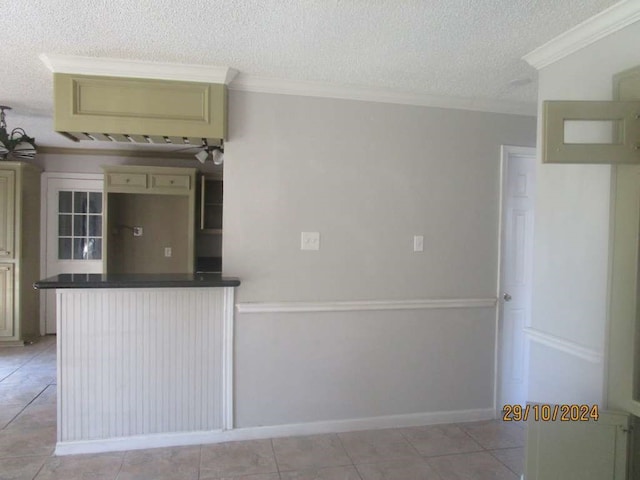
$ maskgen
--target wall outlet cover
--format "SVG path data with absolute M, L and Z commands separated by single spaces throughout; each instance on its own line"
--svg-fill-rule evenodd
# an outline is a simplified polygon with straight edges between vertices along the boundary
M 424 236 L 420 235 L 416 235 L 413 239 L 414 240 L 413 247 L 414 252 L 422 252 L 424 249 Z
M 133 236 L 143 236 L 143 227 L 139 226 L 134 226 L 133 229 Z
M 320 236 L 319 232 L 301 232 L 301 250 L 320 250 Z

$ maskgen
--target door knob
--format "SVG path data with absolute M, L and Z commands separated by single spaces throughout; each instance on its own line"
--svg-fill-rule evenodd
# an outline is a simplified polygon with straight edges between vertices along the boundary
M 511 301 L 512 297 L 510 294 L 506 293 L 504 293 L 503 296 L 504 301 L 507 302 Z

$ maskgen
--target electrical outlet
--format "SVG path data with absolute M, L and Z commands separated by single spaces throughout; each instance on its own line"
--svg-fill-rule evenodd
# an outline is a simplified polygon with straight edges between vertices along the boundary
M 422 252 L 424 249 L 424 236 L 420 235 L 417 235 L 413 237 L 414 242 L 413 243 L 413 248 L 414 252 Z
M 319 232 L 301 232 L 301 250 L 320 250 L 320 236 Z
M 165 247 L 164 250 L 164 256 L 167 257 L 172 257 L 172 248 L 170 247 Z
M 133 229 L 133 236 L 140 237 L 138 236 L 143 236 L 143 227 L 139 226 L 134 226 Z

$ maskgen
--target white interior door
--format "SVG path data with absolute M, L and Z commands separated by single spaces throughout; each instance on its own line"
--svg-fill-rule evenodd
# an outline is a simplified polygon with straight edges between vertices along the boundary
M 530 325 L 532 277 L 534 210 L 536 178 L 535 158 L 535 148 L 514 147 L 504 146 L 502 153 L 502 188 L 500 270 L 499 294 L 500 298 L 499 319 L 499 383 L 498 406 L 500 410 L 504 404 L 515 404 L 524 405 L 527 399 L 527 357 L 524 327 Z
M 44 191 L 42 197 L 44 204 L 42 210 L 45 214 L 43 230 L 46 234 L 43 251 L 43 276 L 48 277 L 64 273 L 102 273 L 102 223 L 103 201 L 103 175 L 65 174 L 45 174 L 43 184 Z M 46 334 L 56 333 L 56 318 L 55 291 L 47 289 L 41 297 L 44 328 Z

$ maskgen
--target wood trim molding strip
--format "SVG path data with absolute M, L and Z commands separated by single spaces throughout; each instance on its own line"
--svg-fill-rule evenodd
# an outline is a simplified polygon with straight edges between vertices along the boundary
M 292 80 L 263 77 L 255 75 L 239 74 L 228 87 L 230 90 L 239 91 L 325 98 L 332 98 L 395 104 L 457 109 L 476 111 L 532 116 L 537 116 L 537 105 L 533 103 L 461 97 L 452 97 L 400 91 L 382 87 L 367 87 L 317 82 Z
M 604 354 L 596 350 L 575 343 L 554 335 L 552 335 L 537 329 L 526 326 L 523 330 L 529 340 L 563 352 L 574 356 L 595 364 L 601 364 L 604 360 Z
M 356 431 L 431 425 L 446 423 L 470 422 L 494 419 L 496 414 L 493 408 L 482 409 L 432 412 L 353 419 L 254 427 L 248 427 L 225 431 L 219 430 L 177 433 L 144 435 L 100 440 L 57 442 L 55 455 L 65 455 L 166 447 L 171 446 L 182 446 L 248 440 Z
M 236 304 L 237 312 L 242 313 L 293 313 L 316 312 L 332 312 L 386 310 L 411 310 L 436 309 L 494 308 L 497 303 L 497 298 L 477 298 L 475 299 L 429 299 L 407 300 L 357 301 L 295 302 L 264 303 L 260 302 L 240 303 Z
M 222 357 L 221 361 L 222 371 L 222 430 L 231 430 L 234 426 L 234 380 L 233 376 L 234 370 L 234 302 L 235 288 L 225 288 L 223 294 L 222 333 Z
M 619 30 L 640 20 L 640 3 L 636 0 L 629 0 L 619 2 L 553 39 L 522 57 L 527 62 L 537 69 L 543 68 Z
M 40 59 L 51 72 L 73 74 L 156 79 L 224 84 L 231 82 L 238 72 L 234 69 L 224 66 L 201 65 L 195 64 L 182 64 L 111 58 L 50 54 L 39 54 Z

